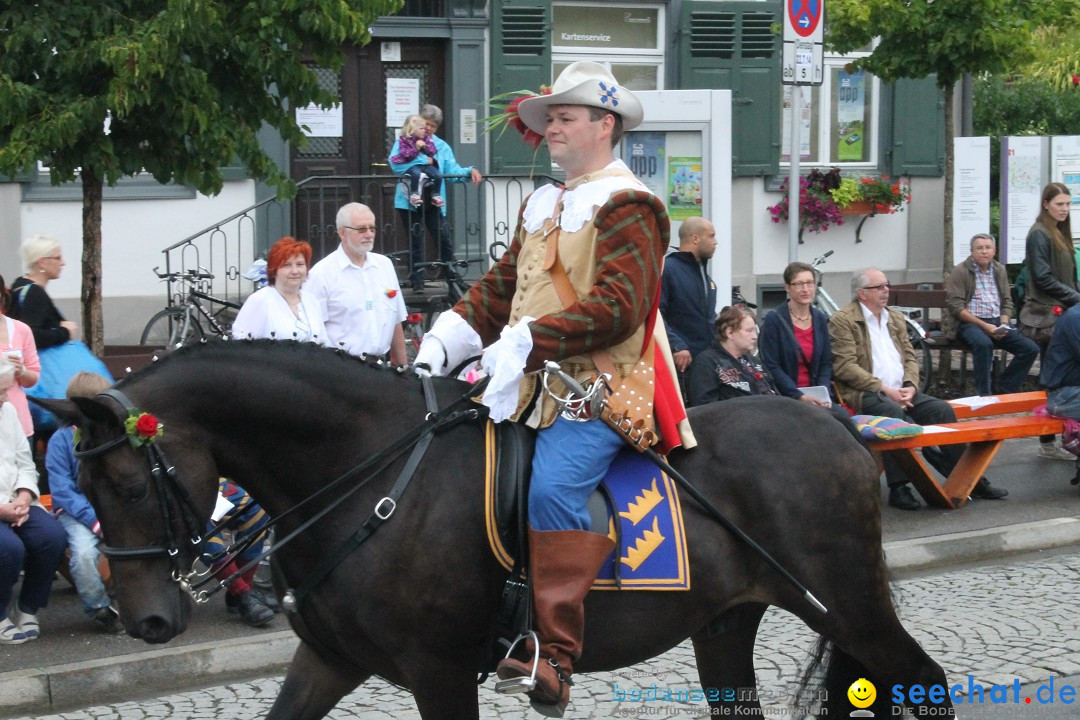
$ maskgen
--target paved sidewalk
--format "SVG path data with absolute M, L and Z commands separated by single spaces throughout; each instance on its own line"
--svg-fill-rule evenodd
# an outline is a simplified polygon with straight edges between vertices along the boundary
M 127 637 L 101 635 L 81 613 L 74 590 L 61 580 L 57 581 L 49 607 L 41 613 L 42 639 L 19 646 L 0 646 L 0 717 L 22 714 L 38 714 L 132 698 L 137 689 L 143 697 L 240 679 L 280 674 L 290 657 L 296 641 L 282 615 L 264 629 L 250 629 L 225 612 L 220 594 L 209 605 L 198 608 L 187 633 L 160 648 Z M 927 508 L 910 513 L 883 506 L 884 538 L 888 563 L 898 578 L 911 577 L 932 568 L 999 559 L 1014 553 L 1032 553 L 1067 546 L 1080 546 L 1080 489 L 1068 483 L 1075 472 L 1073 463 L 1038 458 L 1036 439 L 1007 441 L 988 474 L 994 483 L 1010 490 L 1009 498 L 999 501 L 973 501 L 958 512 Z

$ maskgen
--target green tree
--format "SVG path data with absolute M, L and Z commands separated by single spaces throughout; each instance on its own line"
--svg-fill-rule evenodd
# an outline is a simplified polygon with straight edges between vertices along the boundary
M 31 0 L 0 0 L 0 173 L 10 176 L 46 162 L 54 185 L 81 179 L 83 195 L 82 325 L 87 343 L 99 354 L 103 346 L 101 299 L 101 218 L 103 186 L 145 171 L 159 181 L 190 185 L 207 194 L 219 193 L 223 184 L 222 168 L 239 159 L 253 176 L 289 195 L 293 185 L 260 148 L 255 134 L 263 124 L 276 128 L 287 141 L 301 145 L 305 139 L 290 109 L 314 102 L 329 108 L 337 99 L 319 88 L 312 66 L 341 67 L 343 45 L 369 42 L 368 26 L 378 17 L 398 11 L 404 0 Z
M 952 268 L 953 141 L 954 137 L 953 88 L 965 74 L 1005 73 L 1032 59 L 1035 51 L 1035 29 L 1071 15 L 1080 0 L 868 0 L 828 0 L 828 44 L 839 52 L 850 52 L 879 40 L 871 54 L 852 63 L 889 82 L 904 78 L 921 78 L 936 75 L 937 84 L 945 92 L 946 150 L 943 268 L 946 273 Z

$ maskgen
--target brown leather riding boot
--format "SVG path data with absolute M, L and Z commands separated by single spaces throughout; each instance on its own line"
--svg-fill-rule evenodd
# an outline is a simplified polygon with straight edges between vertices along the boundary
M 550 717 L 562 717 L 569 700 L 569 680 L 575 662 L 580 658 L 584 628 L 584 599 L 603 564 L 615 545 L 606 535 L 584 531 L 537 531 L 529 527 L 529 535 L 533 604 L 536 632 L 540 642 L 540 664 L 537 671 L 537 686 L 528 693 L 534 708 L 543 715 Z M 499 663 L 496 674 L 502 680 L 531 676 L 531 656 L 528 663 L 508 657 Z M 532 655 L 533 649 L 529 642 L 528 652 Z

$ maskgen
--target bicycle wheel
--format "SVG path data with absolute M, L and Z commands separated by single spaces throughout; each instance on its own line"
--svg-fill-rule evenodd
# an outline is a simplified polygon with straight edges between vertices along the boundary
M 909 337 L 920 363 L 919 390 L 924 393 L 928 393 L 933 380 L 933 369 L 931 349 L 930 343 L 924 338 L 917 336 L 917 333 L 909 330 Z
M 183 308 L 176 307 L 164 309 L 153 316 L 144 329 L 141 337 L 140 344 L 157 348 L 174 349 L 183 345 L 201 341 L 204 336 L 203 330 L 196 319 L 188 315 Z

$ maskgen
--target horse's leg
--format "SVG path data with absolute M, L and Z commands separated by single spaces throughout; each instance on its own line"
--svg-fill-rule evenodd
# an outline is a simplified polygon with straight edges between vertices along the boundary
M 760 707 L 756 690 L 756 677 L 753 662 L 754 645 L 760 620 L 768 606 L 760 603 L 745 603 L 729 609 L 692 636 L 693 643 L 701 687 L 708 694 L 712 688 L 722 693 L 724 688 L 734 688 L 735 698 L 726 702 L 724 697 L 706 695 L 712 708 L 748 708 L 745 712 L 754 715 Z M 740 691 L 745 688 L 755 692 Z
M 265 720 L 317 720 L 324 717 L 340 700 L 368 678 L 370 673 L 324 659 L 303 640 L 294 656 L 279 694 Z
M 868 679 L 876 687 L 876 701 L 870 709 L 880 718 L 894 713 L 891 689 L 893 685 L 902 685 L 906 689 L 914 685 L 948 687 L 944 671 L 922 648 L 901 624 L 891 600 L 885 569 L 881 566 L 876 573 L 866 575 L 864 583 L 852 582 L 850 588 L 867 587 L 874 588 L 869 592 L 845 592 L 827 601 L 830 612 L 827 616 L 805 611 L 798 613 L 807 624 L 828 639 L 833 645 L 827 661 L 824 684 L 827 695 L 822 697 L 831 715 L 851 711 L 846 695 L 850 685 L 860 678 Z M 952 708 L 951 701 L 946 697 L 942 703 L 920 703 L 938 708 Z
M 476 720 L 479 716 L 479 704 L 476 679 L 476 674 L 470 671 L 451 668 L 445 666 L 441 670 L 433 669 L 427 673 L 421 682 L 414 682 L 414 699 L 421 717 L 425 720 Z
M 851 707 L 846 694 L 851 684 L 860 678 L 865 678 L 875 685 L 877 699 L 869 709 L 878 717 L 887 717 L 898 713 L 891 698 L 893 685 L 901 685 L 905 694 L 914 685 L 920 685 L 927 690 L 935 685 L 948 689 L 947 679 L 942 669 L 897 622 L 898 632 L 884 634 L 875 639 L 858 640 L 844 647 L 834 643 L 828 661 L 823 686 L 826 693 L 822 695 L 823 707 L 830 710 L 829 715 L 849 712 Z M 915 705 L 941 709 L 952 708 L 952 703 L 946 694 L 940 703 L 930 702 L 924 693 L 923 701 Z

